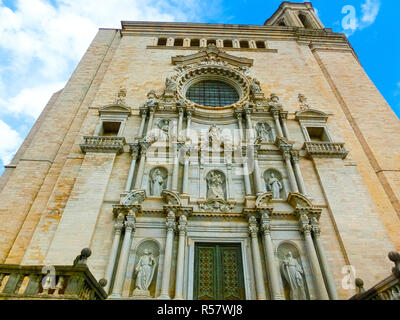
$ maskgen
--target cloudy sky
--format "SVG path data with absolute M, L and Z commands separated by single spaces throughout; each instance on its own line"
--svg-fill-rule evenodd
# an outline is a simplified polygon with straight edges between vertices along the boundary
M 52 93 L 61 89 L 68 79 L 96 33 L 99 27 L 119 28 L 121 20 L 196 22 L 250 24 L 262 25 L 279 6 L 281 0 L 216 0 L 208 1 L 184 0 L 59 0 L 0 0 L 0 174 L 3 170 L 3 165 L 9 162 L 49 99 Z M 399 36 L 394 33 L 397 29 L 397 10 L 400 6 L 397 0 L 339 0 L 335 1 L 313 0 L 313 4 L 326 27 L 330 27 L 336 32 L 345 32 L 360 58 L 361 62 L 369 75 L 397 114 L 400 115 L 400 67 L 397 61 L 400 51 Z

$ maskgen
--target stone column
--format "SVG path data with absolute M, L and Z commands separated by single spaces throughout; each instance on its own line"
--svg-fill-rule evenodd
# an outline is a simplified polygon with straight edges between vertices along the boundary
M 131 247 L 133 235 L 135 230 L 135 224 L 136 218 L 134 213 L 130 211 L 130 214 L 126 217 L 125 226 L 125 233 L 120 255 L 114 284 L 112 292 L 112 297 L 120 297 L 122 293 L 123 285 L 125 278 L 128 263 L 129 255 Z
M 259 167 L 258 158 L 258 150 L 259 146 L 254 146 L 254 170 L 253 175 L 255 180 L 256 194 L 258 195 L 264 193 L 264 191 L 261 179 L 261 172 Z
M 147 108 L 142 108 L 140 109 L 141 119 L 141 124 L 139 129 L 138 136 L 140 138 L 142 138 L 144 134 L 144 129 L 147 116 L 148 111 Z
M 182 193 L 184 194 L 188 194 L 189 176 L 190 157 L 190 151 L 186 150 L 185 149 L 184 168 L 184 172 L 182 189 Z
M 167 231 L 166 243 L 165 246 L 164 259 L 162 275 L 161 293 L 158 299 L 170 300 L 169 292 L 170 280 L 171 268 L 172 252 L 174 235 L 175 227 L 175 215 L 173 211 L 170 211 L 168 214 L 166 223 Z
M 126 192 L 130 192 L 132 188 L 133 181 L 133 177 L 135 170 L 137 159 L 139 152 L 139 144 L 137 143 L 130 145 L 130 151 L 132 156 L 132 160 L 128 176 L 126 184 L 125 189 Z
M 147 133 L 151 131 L 153 124 L 154 116 L 155 112 L 155 108 L 153 107 L 148 109 L 150 114 L 147 128 Z
M 275 122 L 277 133 L 279 137 L 283 137 L 283 134 L 281 126 L 279 119 L 279 110 L 271 108 L 271 112 L 273 116 Z
M 329 298 L 325 286 L 318 259 L 317 254 L 314 247 L 313 241 L 311 235 L 311 231 L 312 227 L 309 223 L 309 219 L 306 213 L 300 213 L 299 216 L 300 224 L 300 228 L 304 235 L 305 240 L 305 244 L 310 264 L 315 286 L 316 291 L 318 300 L 329 300 Z
M 289 132 L 287 126 L 287 120 L 288 112 L 282 112 L 281 110 L 280 115 L 280 117 L 282 124 L 283 133 L 285 137 L 289 140 L 290 140 Z
M 301 194 L 306 195 L 306 190 L 305 185 L 301 171 L 299 164 L 299 151 L 297 150 L 291 150 L 291 154 L 294 166 L 294 171 L 298 186 L 300 193 L 303 193 Z
M 227 199 L 230 200 L 234 200 L 232 187 L 233 189 L 232 172 L 232 163 L 228 163 L 227 166 L 227 189 L 226 187 L 227 195 Z
M 181 136 L 183 124 L 183 120 L 184 110 L 182 107 L 178 107 L 179 116 L 178 125 L 177 131 L 178 130 L 177 134 L 178 140 Z
M 115 233 L 109 258 L 108 264 L 106 270 L 105 277 L 103 277 L 107 280 L 107 284 L 104 289 L 107 294 L 108 294 L 110 288 L 112 277 L 114 270 L 116 262 L 116 256 L 117 258 L 119 244 L 122 230 L 124 225 L 124 221 L 125 217 L 123 213 L 120 213 L 117 218 L 117 221 L 114 227 L 115 231 Z
M 252 215 L 249 220 L 249 229 L 252 242 L 253 263 L 255 275 L 256 286 L 257 296 L 257 300 L 266 300 L 266 295 L 264 278 L 263 276 L 261 259 L 259 246 L 258 241 L 258 233 L 259 227 L 258 229 L 256 218 Z
M 185 215 L 181 215 L 179 222 L 178 228 L 179 232 L 179 240 L 178 249 L 177 262 L 176 273 L 175 296 L 175 300 L 184 300 L 183 294 L 184 272 L 185 251 L 186 245 L 187 222 L 187 219 Z
M 243 173 L 245 186 L 246 196 L 250 196 L 252 194 L 251 190 L 250 175 L 250 171 L 248 165 L 247 150 L 246 148 L 248 147 L 244 147 L 242 148 L 243 166 Z
M 186 139 L 189 138 L 190 138 L 191 124 L 192 116 L 192 112 L 191 110 L 187 110 L 187 122 L 186 135 Z
M 299 191 L 293 169 L 291 161 L 291 155 L 289 150 L 283 150 L 283 155 L 285 160 L 286 166 L 288 173 L 290 183 L 292 192 L 297 192 Z
M 134 189 L 136 190 L 140 190 L 142 186 L 142 183 L 144 171 L 146 160 L 146 155 L 149 145 L 149 143 L 145 142 L 141 142 L 140 145 L 141 146 L 140 151 L 140 158 L 138 171 L 137 175 Z
M 239 134 L 240 144 L 243 140 L 243 131 L 242 114 L 242 110 L 235 110 L 235 112 L 238 122 Z
M 264 234 L 264 238 L 266 253 L 266 264 L 268 272 L 269 284 L 270 284 L 271 296 L 273 300 L 283 300 L 280 290 L 279 279 L 279 275 L 274 252 L 274 247 L 272 241 L 271 234 L 270 212 L 271 214 L 273 209 L 269 212 L 266 210 L 263 211 L 261 216 L 261 228 Z
M 180 150 L 182 146 L 181 142 L 176 144 L 174 159 L 174 163 L 172 177 L 172 191 L 177 192 L 178 192 L 179 172 L 179 162 Z
M 326 285 L 330 299 L 333 300 L 339 300 L 338 295 L 335 283 L 328 263 L 326 257 L 324 248 L 320 238 L 321 231 L 318 220 L 315 217 L 311 219 L 312 223 L 312 230 L 314 237 L 314 244 L 319 258 L 322 271 L 324 275 L 326 281 Z
M 254 140 L 253 128 L 252 123 L 251 115 L 252 111 L 250 108 L 245 109 L 245 110 L 247 125 L 248 134 L 249 142 L 253 142 Z

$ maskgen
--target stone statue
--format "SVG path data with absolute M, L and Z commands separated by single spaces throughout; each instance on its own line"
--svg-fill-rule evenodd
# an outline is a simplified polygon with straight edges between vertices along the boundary
M 142 256 L 140 258 L 135 269 L 137 273 L 136 284 L 136 288 L 141 291 L 148 292 L 148 289 L 152 281 L 154 275 L 156 264 L 155 258 L 150 250 L 145 249 Z
M 300 105 L 300 110 L 302 111 L 310 109 L 310 107 L 308 103 L 307 102 L 307 98 L 303 94 L 299 93 L 298 98 Z
M 157 127 L 161 130 L 161 134 L 163 139 L 166 140 L 169 138 L 170 132 L 170 121 L 166 119 L 163 119 L 159 121 Z
M 282 104 L 278 101 L 280 100 L 278 96 L 276 94 L 272 93 L 271 92 L 270 98 L 268 104 L 269 107 L 272 108 L 276 109 L 280 109 L 282 108 Z
M 272 130 L 270 126 L 266 123 L 259 123 L 256 128 L 258 137 L 260 141 L 271 142 L 272 142 Z
M 162 173 L 160 169 L 156 169 L 153 173 L 151 178 L 152 186 L 152 196 L 161 196 L 162 192 L 164 188 L 164 184 L 165 182 Z
M 157 98 L 156 94 L 154 90 L 151 90 L 147 95 L 148 98 L 145 104 L 148 108 L 155 108 L 158 104 Z
M 290 289 L 290 300 L 305 300 L 307 299 L 304 286 L 303 273 L 304 273 L 302 267 L 294 257 L 291 251 L 288 251 L 285 256 L 282 262 L 281 269 L 284 278 L 289 285 Z
M 166 79 L 165 85 L 166 87 L 166 91 L 175 91 L 177 88 L 176 82 L 170 77 L 169 77 L 167 78 Z
M 273 199 L 279 199 L 280 197 L 280 191 L 283 187 L 282 188 L 282 183 L 276 178 L 274 173 L 271 173 L 267 183 L 268 187 L 268 191 L 271 191 Z
M 207 178 L 208 190 L 207 195 L 207 199 L 220 199 L 224 200 L 225 198 L 225 194 L 223 185 L 224 183 L 224 179 L 221 173 L 218 172 L 212 171 Z
M 250 87 L 251 93 L 260 93 L 261 91 L 260 83 L 257 79 L 253 79 L 251 84 Z
M 211 139 L 212 147 L 214 148 L 218 148 L 221 144 L 221 130 L 214 124 L 210 127 L 208 135 L 209 139 Z

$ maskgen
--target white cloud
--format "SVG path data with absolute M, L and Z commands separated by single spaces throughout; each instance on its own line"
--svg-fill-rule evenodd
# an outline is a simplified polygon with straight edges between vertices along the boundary
M 375 22 L 377 16 L 379 12 L 381 3 L 380 4 L 380 0 L 366 0 L 366 2 L 361 5 L 362 11 L 362 15 L 360 27 L 361 29 L 367 27 Z
M 8 164 L 17 150 L 19 146 L 22 142 L 21 136 L 14 130 L 4 122 L 0 119 L 0 159 L 4 164 Z
M 354 34 L 357 30 L 361 30 L 366 28 L 372 25 L 375 21 L 379 13 L 381 4 L 380 0 L 365 0 L 365 2 L 361 4 L 361 11 L 362 13 L 361 18 L 357 17 L 357 12 L 354 6 L 348 5 L 344 6 L 342 10 L 342 14 L 347 14 L 342 21 L 342 26 L 347 37 L 349 37 Z

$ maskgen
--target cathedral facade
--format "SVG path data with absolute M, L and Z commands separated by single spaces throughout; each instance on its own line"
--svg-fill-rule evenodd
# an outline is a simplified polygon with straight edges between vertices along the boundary
M 264 26 L 141 22 L 123 21 L 119 30 L 101 28 L 65 87 L 53 96 L 0 180 L 0 263 L 4 265 L 37 266 L 70 265 L 83 248 L 91 248 L 92 254 L 87 263 L 95 280 L 105 279 L 104 289 L 110 299 L 290 300 L 347 299 L 355 294 L 354 277 L 362 277 L 367 288 L 386 277 L 391 266 L 386 253 L 400 248 L 400 122 L 367 76 L 346 37 L 323 26 L 310 3 L 283 3 Z M 0 295 L 12 277 L 0 270 Z M 64 283 L 59 276 L 56 285 L 61 293 Z

